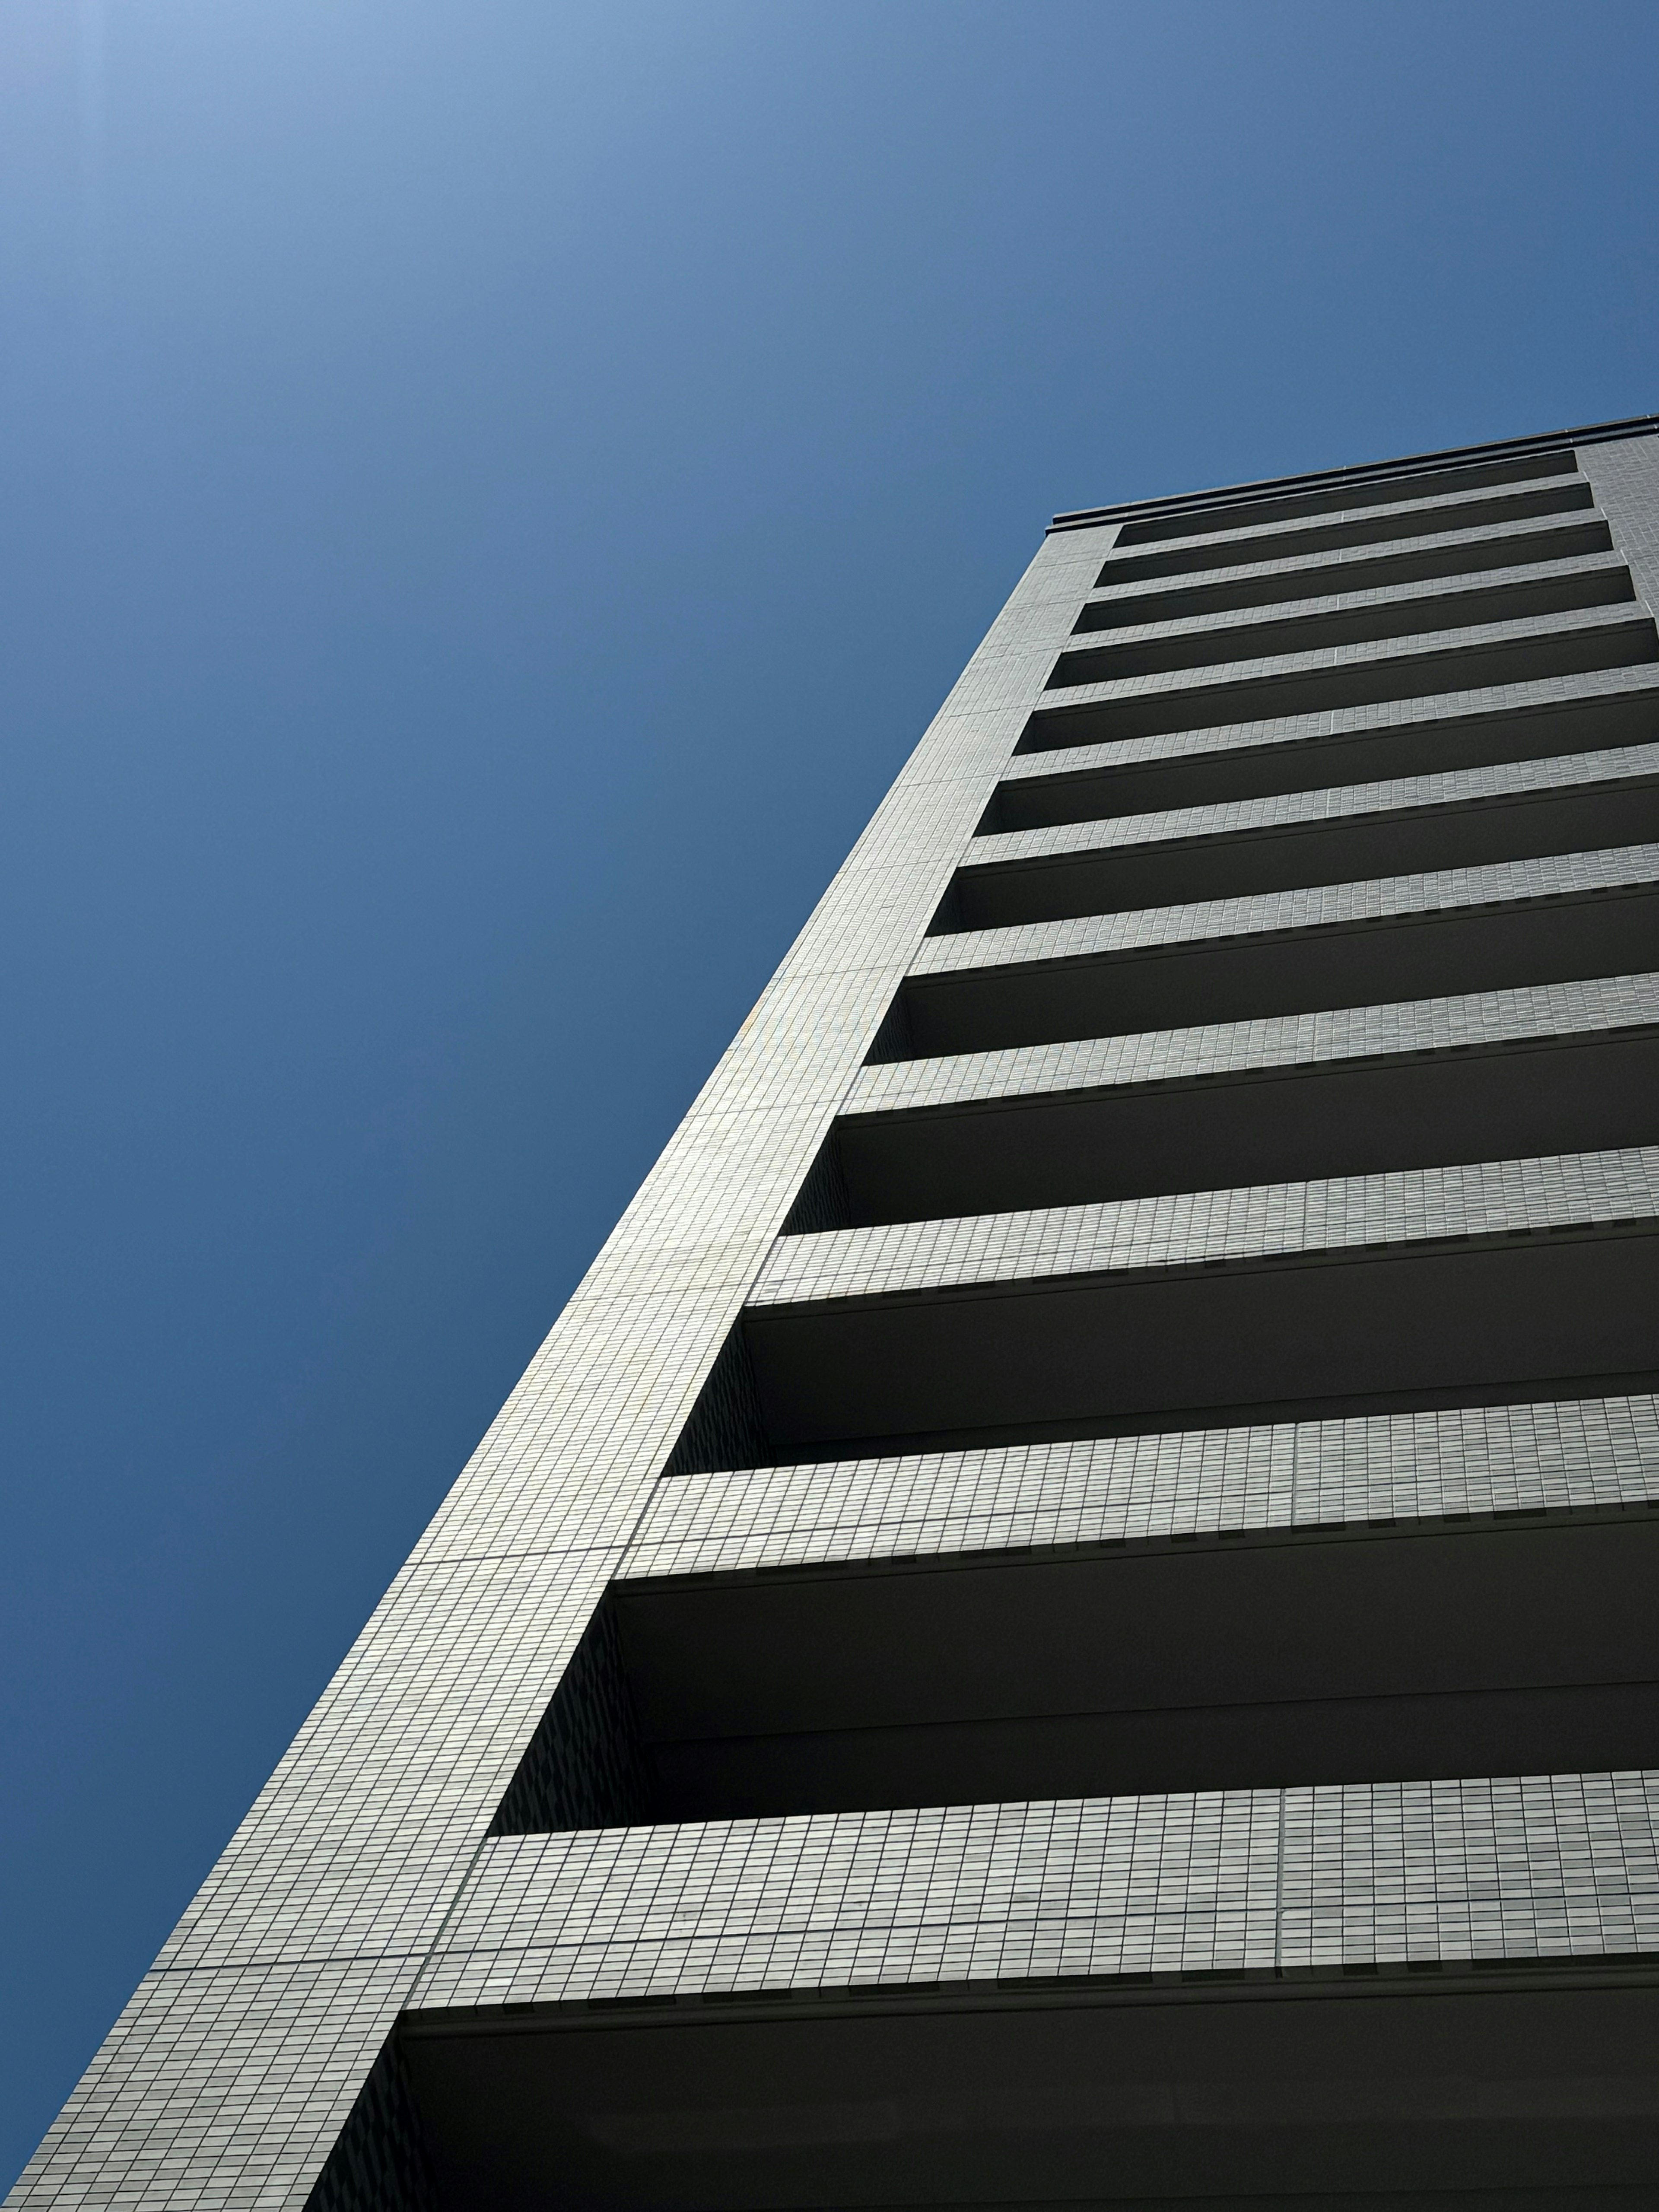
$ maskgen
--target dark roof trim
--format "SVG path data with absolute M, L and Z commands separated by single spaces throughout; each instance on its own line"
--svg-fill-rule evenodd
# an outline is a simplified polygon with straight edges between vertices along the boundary
M 1385 479 L 1389 476 L 1546 453 L 1572 446 L 1659 434 L 1659 415 L 1650 415 L 1535 435 L 1401 457 L 1374 464 L 1317 471 L 1217 488 L 1194 493 L 1058 514 L 1048 526 L 1050 532 L 1094 526 L 1116 520 L 1202 510 L 1212 505 L 1237 502 L 1297 489 L 1312 490 L 1351 481 L 1356 483 Z

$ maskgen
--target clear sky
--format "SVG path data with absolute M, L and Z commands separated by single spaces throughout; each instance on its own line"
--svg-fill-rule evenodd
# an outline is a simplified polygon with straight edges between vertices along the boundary
M 1233 0 L 556 4 L 550 0 L 8 0 L 0 5 L 0 854 L 4 1290 L 0 1610 L 0 2180 L 23 2160 L 1024 566 L 1051 510 L 1659 410 L 1659 9 L 1647 4 Z

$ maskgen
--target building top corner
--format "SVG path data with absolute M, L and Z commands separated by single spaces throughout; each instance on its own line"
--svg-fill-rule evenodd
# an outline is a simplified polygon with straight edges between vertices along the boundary
M 1062 512 L 1053 516 L 1046 534 L 1189 512 L 1198 516 L 1213 505 L 1235 505 L 1267 497 L 1387 480 L 1390 476 L 1522 459 L 1585 444 L 1659 434 L 1659 414 L 1650 414 L 1516 438 L 1398 457 L 1382 461 L 1213 487 L 1188 493 Z

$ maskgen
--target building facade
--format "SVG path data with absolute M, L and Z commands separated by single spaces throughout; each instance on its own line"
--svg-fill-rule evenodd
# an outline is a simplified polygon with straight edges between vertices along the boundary
M 1537 2206 L 1659 2203 L 1659 418 L 1062 517 L 16 2186 L 15 2207 L 293 2207 L 293 2211 L 1203 2203 Z

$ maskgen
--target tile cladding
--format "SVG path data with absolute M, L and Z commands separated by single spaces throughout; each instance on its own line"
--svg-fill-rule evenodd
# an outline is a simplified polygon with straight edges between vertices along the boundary
M 1622 557 L 1597 552 L 1518 566 L 1485 565 L 1475 579 L 1464 575 L 1336 590 L 1252 606 L 1116 626 L 1108 634 L 1093 633 L 1071 641 L 1068 652 L 1111 652 L 1121 647 L 1180 638 L 1202 645 L 1212 633 L 1239 630 L 1241 644 L 1261 625 L 1319 623 L 1334 612 L 1389 616 L 1397 629 L 1410 622 L 1410 634 L 1432 631 L 1442 625 L 1442 608 L 1451 609 L 1468 595 L 1473 586 L 1496 600 L 1524 589 L 1536 595 L 1547 587 L 1601 583 L 1622 588 L 1615 595 L 1621 603 L 1631 597 L 1629 572 Z
M 935 976 L 977 969 L 1103 955 L 1145 947 L 1272 932 L 1310 929 L 1463 908 L 1497 905 L 1645 885 L 1659 880 L 1659 843 L 1597 851 L 1190 902 L 1174 906 L 927 937 L 919 945 L 908 971 L 914 976 Z
M 1518 1231 L 1659 1219 L 1659 1146 L 1210 1191 L 798 1235 L 779 1240 L 750 1294 L 754 1308 L 1036 1280 L 1048 1278 L 1440 1239 L 1511 1235 Z
M 1274 558 L 1237 562 L 1175 580 L 1159 579 L 1142 583 L 1110 584 L 1090 595 L 1085 609 L 1111 603 L 1131 617 L 1146 600 L 1164 598 L 1172 589 L 1188 592 L 1222 590 L 1243 580 L 1269 580 L 1288 576 L 1326 580 L 1333 592 L 1344 590 L 1346 574 L 1384 558 L 1405 563 L 1437 552 L 1461 554 L 1471 546 L 1468 527 L 1447 527 L 1390 541 L 1381 555 L 1375 544 L 1346 545 Z M 1559 518 L 1522 520 L 1486 524 L 1478 532 L 1481 559 L 1466 565 L 1485 570 L 1513 568 L 1531 560 L 1534 546 L 1550 547 L 1553 533 L 1562 526 Z M 1540 560 L 1555 557 L 1547 549 L 1538 555 Z
M 985 836 L 972 857 L 975 866 L 1177 840 L 1238 836 L 1255 831 L 1393 811 L 1449 805 L 1659 775 L 1659 742 L 1569 756 L 1472 768 L 1314 791 L 1271 794 L 1257 799 Z
M 1362 1963 L 1618 1955 L 1659 1948 L 1659 1776 L 1591 1774 L 971 1806 L 500 1839 L 416 1990 L 417 2005 L 471 2006 L 629 1996 L 1259 1969 L 1302 1971 Z
M 1018 1445 L 711 1474 L 659 1485 L 618 1573 L 625 1579 L 1050 1546 L 1145 1541 L 1206 1533 L 1597 1509 L 1643 1511 L 1659 1504 L 1659 1401 L 1648 1395 Z
M 1370 1006 L 1358 1006 L 1133 1035 L 876 1064 L 861 1069 L 847 1099 L 846 1114 L 869 1114 L 1198 1078 L 1244 1070 L 1317 1066 L 1357 1058 L 1462 1049 L 1530 1039 L 1586 1035 L 1659 1022 L 1659 975 L 1640 974 Z
M 1316 738 L 1366 737 L 1424 726 L 1460 725 L 1486 719 L 1534 714 L 1559 707 L 1627 698 L 1659 708 L 1659 667 L 1640 665 L 1435 692 L 1364 706 L 1273 715 L 1208 727 L 1020 752 L 1004 764 L 999 781 L 1010 785 L 1094 769 L 1117 769 L 1239 750 L 1296 745 Z

